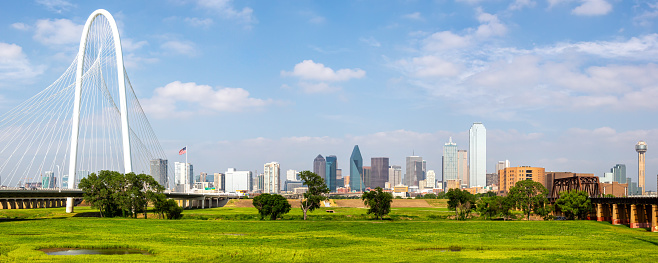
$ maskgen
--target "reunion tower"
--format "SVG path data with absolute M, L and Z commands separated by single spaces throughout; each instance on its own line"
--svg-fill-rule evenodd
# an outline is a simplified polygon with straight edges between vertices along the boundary
M 638 153 L 638 186 L 641 187 L 641 194 L 644 195 L 645 193 L 645 153 L 647 150 L 647 145 L 644 141 L 640 141 L 636 144 L 635 149 Z

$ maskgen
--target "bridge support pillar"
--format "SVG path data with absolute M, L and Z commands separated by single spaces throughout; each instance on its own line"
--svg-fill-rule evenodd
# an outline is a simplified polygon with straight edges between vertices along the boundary
M 639 228 L 638 219 L 638 210 L 636 205 L 635 204 L 631 204 L 630 207 L 630 228 Z
M 66 213 L 73 213 L 74 211 L 74 198 L 70 197 L 67 197 L 66 206 Z
M 201 209 L 205 209 L 205 201 L 206 199 L 204 198 L 206 197 L 202 198 L 201 203 Z
M 3 200 L 5 199 L 1 200 L 0 201 L 0 206 L 2 206 L 3 211 L 4 209 L 8 209 L 8 205 L 7 200 Z
M 620 225 L 619 212 L 618 205 L 616 204 L 612 204 L 612 225 Z
M 601 204 L 597 204 L 596 207 L 596 211 L 597 221 L 604 221 L 603 210 L 603 205 Z
M 658 232 L 658 205 L 651 205 L 651 232 Z

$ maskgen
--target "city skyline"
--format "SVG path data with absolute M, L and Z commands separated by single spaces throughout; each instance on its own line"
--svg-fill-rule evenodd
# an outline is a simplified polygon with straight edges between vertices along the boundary
M 649 121 L 656 112 L 655 55 L 658 39 L 654 27 L 653 7 L 643 2 L 634 3 L 603 1 L 605 8 L 589 13 L 576 1 L 527 1 L 535 3 L 463 1 L 387 3 L 383 5 L 365 1 L 336 8 L 335 3 L 300 3 L 296 5 L 226 1 L 224 6 L 204 6 L 202 2 L 169 1 L 159 4 L 116 1 L 101 7 L 117 15 L 127 64 L 134 87 L 171 162 L 184 162 L 175 152 L 187 144 L 192 151 L 189 160 L 198 172 L 221 172 L 230 167 L 254 171 L 273 159 L 281 163 L 281 169 L 312 170 L 307 158 L 319 152 L 336 154 L 339 169 L 346 170 L 351 145 L 361 145 L 364 157 L 388 156 L 392 165 L 403 165 L 406 156 L 417 154 L 427 160 L 427 170 L 441 171 L 441 146 L 449 136 L 464 146 L 469 137 L 465 130 L 473 121 L 482 121 L 488 127 L 486 172 L 491 172 L 497 161 L 510 160 L 516 165 L 531 165 L 557 171 L 587 172 L 600 176 L 616 163 L 626 164 L 628 176 L 637 181 L 637 154 L 631 146 L 641 139 L 651 145 L 658 137 L 658 127 Z M 0 21 L 0 45 L 3 50 L 0 75 L 0 112 L 6 112 L 51 83 L 66 67 L 74 56 L 86 14 L 100 7 L 94 3 L 67 1 L 4 1 Z M 655 191 L 658 155 L 646 152 L 646 188 Z M 263 131 L 255 127 L 256 123 L 276 128 Z M 153 6 L 153 12 L 140 11 L 145 5 Z M 311 120 L 310 125 L 298 126 L 299 120 Z M 368 16 L 376 5 L 377 17 Z M 243 129 L 226 129 L 227 123 Z M 535 23 L 526 23 L 531 16 Z

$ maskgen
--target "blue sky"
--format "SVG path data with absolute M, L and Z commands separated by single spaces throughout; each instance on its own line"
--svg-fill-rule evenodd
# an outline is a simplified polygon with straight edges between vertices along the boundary
M 487 170 L 493 170 L 497 160 L 509 159 L 512 165 L 544 166 L 548 171 L 566 171 L 602 174 L 618 163 L 627 164 L 629 176 L 637 180 L 637 157 L 633 147 L 638 140 L 647 141 L 647 189 L 655 191 L 658 160 L 651 147 L 658 144 L 658 128 L 655 121 L 658 110 L 658 2 L 609 0 L 504 0 L 370 1 L 214 1 L 210 0 L 132 1 L 89 1 L 41 0 L 33 1 L 3 1 L 0 5 L 0 112 L 7 111 L 51 84 L 74 59 L 84 21 L 93 10 L 102 8 L 111 12 L 119 24 L 128 75 L 171 162 L 185 160 L 175 153 L 187 144 L 196 172 L 221 172 L 231 167 L 243 170 L 261 170 L 265 162 L 278 161 L 283 169 L 309 170 L 316 155 L 338 155 L 338 167 L 345 170 L 354 143 L 360 146 L 366 165 L 371 157 L 390 156 L 392 164 L 404 165 L 404 157 L 415 153 L 427 159 L 428 169 L 441 170 L 441 148 L 451 135 L 460 149 L 468 149 L 468 129 L 473 122 L 483 122 L 488 132 Z

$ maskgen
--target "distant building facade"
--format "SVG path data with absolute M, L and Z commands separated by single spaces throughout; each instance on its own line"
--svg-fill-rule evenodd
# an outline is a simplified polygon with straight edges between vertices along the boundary
M 355 145 L 349 161 L 350 171 L 349 177 L 348 179 L 351 190 L 361 192 L 366 188 L 363 181 L 363 160 L 358 145 Z
M 166 188 L 170 187 L 169 186 L 168 171 L 168 160 L 162 159 L 154 159 L 150 160 L 150 175 L 162 186 Z
M 469 187 L 484 186 L 486 183 L 486 154 L 487 150 L 486 143 L 486 130 L 483 124 L 479 122 L 475 122 L 472 126 L 469 131 Z
M 466 150 L 458 150 L 457 153 L 457 175 L 458 173 L 457 179 L 461 179 L 461 184 L 469 184 L 469 179 L 468 156 L 468 151 Z
M 530 180 L 541 183 L 542 185 L 546 187 L 545 168 L 538 167 L 522 166 L 517 167 L 509 167 L 504 169 L 500 171 L 499 182 L 499 191 L 502 193 L 508 193 L 511 187 L 515 186 L 516 182 L 526 180 Z
M 321 178 L 326 180 L 326 162 L 325 158 L 321 155 L 320 154 L 314 159 L 313 166 L 313 172 L 321 177 Z
M 388 181 L 391 185 L 391 189 L 392 188 L 401 184 L 402 183 L 401 179 L 402 177 L 401 166 L 397 165 L 391 165 L 393 166 L 389 166 L 389 177 Z
M 372 171 L 371 172 L 370 187 L 373 188 L 380 187 L 383 189 L 385 188 L 385 184 L 389 179 L 389 157 L 372 157 L 371 160 L 371 167 Z
M 408 186 L 418 186 L 419 181 L 424 180 L 423 159 L 419 156 L 407 156 L 406 159 L 406 173 L 404 176 L 404 184 Z
M 214 186 L 216 190 L 225 190 L 225 174 L 223 173 L 214 173 L 214 177 L 213 186 Z
M 425 187 L 428 188 L 432 188 L 432 189 L 436 187 L 436 175 L 434 170 L 428 170 L 426 174 L 427 174 L 426 179 L 426 183 Z
M 443 151 L 443 172 L 442 170 L 444 180 L 453 180 L 458 179 L 458 153 L 457 144 L 453 142 L 451 136 L 448 142 L 444 144 Z
M 337 188 L 337 157 L 334 155 L 330 155 L 326 157 L 325 177 L 326 175 L 325 182 L 325 183 L 330 190 L 330 192 L 335 192 Z
M 276 162 L 271 162 L 264 165 L 264 171 L 263 176 L 264 182 L 263 193 L 278 194 L 280 189 L 280 164 Z
M 192 187 L 194 175 L 193 172 L 193 165 L 189 163 L 175 162 L 175 179 L 176 191 L 180 191 L 185 192 Z
M 225 188 L 224 192 L 229 193 L 235 193 L 238 191 L 251 191 L 252 181 L 252 171 L 238 171 L 234 168 L 229 168 L 225 173 Z

